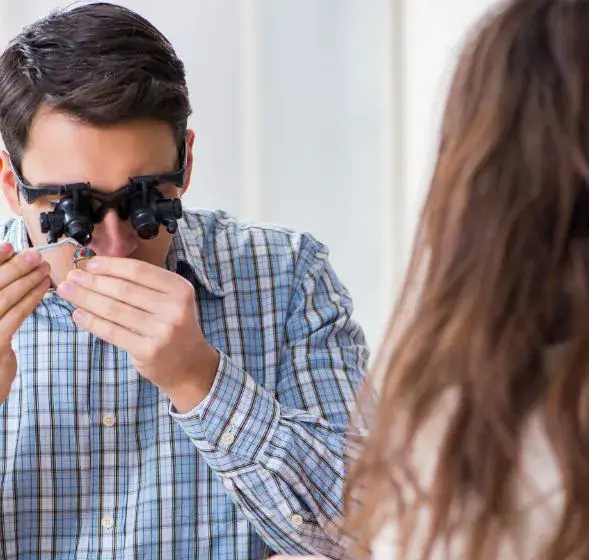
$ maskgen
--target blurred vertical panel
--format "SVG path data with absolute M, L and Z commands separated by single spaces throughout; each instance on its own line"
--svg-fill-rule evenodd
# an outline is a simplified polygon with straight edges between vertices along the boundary
M 260 0 L 258 14 L 258 97 L 259 211 L 256 217 L 310 231 L 331 248 L 333 263 L 354 297 L 358 316 L 374 346 L 388 314 L 391 298 L 395 252 L 391 238 L 400 216 L 394 202 L 393 143 L 392 47 L 392 2 L 385 0 L 341 0 L 337 2 Z

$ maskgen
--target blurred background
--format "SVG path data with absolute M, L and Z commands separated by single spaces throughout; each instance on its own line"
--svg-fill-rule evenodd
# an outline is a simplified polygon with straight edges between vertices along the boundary
M 485 0 L 119 0 L 121 4 L 138 11 L 165 33 L 185 62 L 194 113 L 190 123 L 197 136 L 194 178 L 185 199 L 186 206 L 210 209 L 222 208 L 244 220 L 272 223 L 308 231 L 330 247 L 333 265 L 355 300 L 357 319 L 364 325 L 371 347 L 376 347 L 398 290 L 411 248 L 413 235 L 430 176 L 446 89 L 465 31 L 494 1 Z M 0 0 L 0 41 L 3 46 L 28 23 L 72 2 L 51 0 Z M 11 212 L 0 203 L 0 219 L 7 219 Z

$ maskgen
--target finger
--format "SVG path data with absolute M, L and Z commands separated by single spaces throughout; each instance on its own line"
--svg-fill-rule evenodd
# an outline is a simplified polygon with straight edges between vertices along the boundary
M 81 286 L 65 281 L 58 286 L 58 291 L 61 295 L 75 306 L 103 319 L 139 334 L 150 336 L 157 332 L 157 322 L 153 315 L 122 302 L 89 290 Z
M 2 317 L 32 290 L 44 279 L 48 277 L 51 268 L 49 264 L 45 262 L 38 267 L 34 269 L 26 275 L 16 280 L 4 288 L 0 290 L 0 317 Z
M 146 344 L 146 338 L 124 327 L 85 310 L 76 309 L 72 315 L 75 322 L 84 329 L 101 339 L 127 352 L 131 355 L 138 355 L 141 347 Z
M 149 263 L 133 259 L 125 258 L 107 257 L 95 256 L 85 264 L 85 270 L 96 274 L 114 277 L 121 278 L 164 293 L 174 293 L 178 286 L 188 282 L 180 276 L 162 268 Z
M 27 250 L 12 257 L 7 261 L 2 262 L 0 265 L 0 290 L 16 280 L 24 276 L 43 263 L 41 255 L 33 249 L 27 249 Z
M 165 312 L 163 298 L 163 294 L 159 291 L 154 290 L 123 279 L 107 276 L 92 274 L 78 269 L 74 269 L 68 275 L 67 280 L 92 291 L 118 301 L 123 302 L 137 309 L 153 314 Z
M 0 242 L 0 264 L 8 260 L 13 256 L 14 250 L 13 246 L 9 243 L 4 242 Z
M 0 345 L 7 344 L 24 321 L 33 311 L 40 302 L 50 286 L 50 280 L 46 276 L 42 281 L 25 296 L 0 319 Z

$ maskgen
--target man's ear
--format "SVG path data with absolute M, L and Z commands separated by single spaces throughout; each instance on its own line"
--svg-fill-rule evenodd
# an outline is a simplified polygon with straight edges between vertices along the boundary
M 186 170 L 184 183 L 181 191 L 180 196 L 181 196 L 185 193 L 189 186 L 193 167 L 193 152 L 195 140 L 195 134 L 193 130 L 189 129 L 186 133 Z
M 4 149 L 0 154 L 0 181 L 3 195 L 12 212 L 17 215 L 21 215 L 21 208 L 19 202 L 18 188 L 14 174 L 11 167 L 8 153 Z

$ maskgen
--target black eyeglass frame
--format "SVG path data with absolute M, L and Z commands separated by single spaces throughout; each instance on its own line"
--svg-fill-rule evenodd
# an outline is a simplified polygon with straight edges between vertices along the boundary
M 163 184 L 173 184 L 181 189 L 184 184 L 186 175 L 187 159 L 187 153 L 186 144 L 183 144 L 179 150 L 179 160 L 182 166 L 176 170 L 159 174 L 145 175 L 130 177 L 127 184 L 112 193 L 103 193 L 92 188 L 90 182 L 83 182 L 59 184 L 52 184 L 33 186 L 26 181 L 10 157 L 10 164 L 20 192 L 27 203 L 31 204 L 44 196 L 55 195 L 62 197 L 72 197 L 77 200 L 80 195 L 93 199 L 101 203 L 103 211 L 98 213 L 103 215 L 108 208 L 118 206 L 121 200 L 126 198 L 131 194 L 149 188 L 154 188 Z

